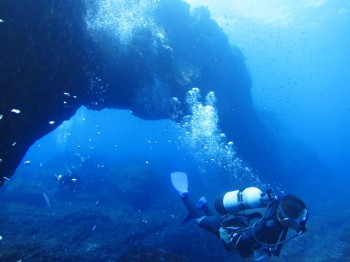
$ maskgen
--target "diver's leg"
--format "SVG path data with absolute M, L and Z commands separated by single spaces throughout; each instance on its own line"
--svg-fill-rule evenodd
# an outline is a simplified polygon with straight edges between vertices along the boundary
M 189 214 L 189 216 L 195 220 L 199 226 L 207 231 L 219 236 L 220 220 L 220 216 L 203 216 L 198 209 L 198 205 L 197 207 L 189 198 L 188 195 L 182 197 L 182 199 L 187 210 Z M 209 212 L 211 213 L 211 212 L 208 207 Z
M 200 212 L 194 204 L 189 198 L 188 196 L 183 196 L 182 199 L 185 206 L 187 210 L 190 217 L 196 219 L 202 217 L 201 213 Z
M 202 211 L 203 211 L 205 215 L 210 216 L 215 216 L 215 215 L 210 209 L 208 206 L 208 204 L 206 204 L 202 207 Z
M 206 216 L 215 216 L 215 215 L 210 209 L 207 203 L 207 199 L 206 201 L 205 197 L 201 197 L 198 202 L 196 207 L 198 208 L 196 209 L 202 210 Z
M 220 216 L 203 216 L 203 217 L 196 219 L 196 221 L 201 228 L 205 229 L 205 230 L 214 234 L 219 237 L 220 220 Z

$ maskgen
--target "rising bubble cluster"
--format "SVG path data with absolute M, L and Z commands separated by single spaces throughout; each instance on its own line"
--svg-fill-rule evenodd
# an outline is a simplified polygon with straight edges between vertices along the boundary
M 247 179 L 256 184 L 262 184 L 257 176 L 236 154 L 233 141 L 228 141 L 226 135 L 219 130 L 218 125 L 218 114 L 215 106 L 216 102 L 215 92 L 209 92 L 205 98 L 204 103 L 201 102 L 201 96 L 199 88 L 194 88 L 187 93 L 186 102 L 190 110 L 190 114 L 184 117 L 184 119 L 181 125 L 185 130 L 185 136 L 181 138 L 182 142 L 189 146 L 194 156 L 199 162 L 201 166 L 200 171 L 202 172 L 206 172 L 206 170 L 214 170 L 232 175 L 234 179 L 245 180 Z
M 151 32 L 156 36 L 160 33 L 154 20 L 154 12 L 158 5 L 159 0 L 102 0 L 90 7 L 87 12 L 86 21 L 88 31 L 95 36 L 99 35 L 102 32 L 106 33 L 115 37 L 121 46 L 127 47 L 131 42 L 137 38 L 138 32 L 143 30 L 147 30 Z

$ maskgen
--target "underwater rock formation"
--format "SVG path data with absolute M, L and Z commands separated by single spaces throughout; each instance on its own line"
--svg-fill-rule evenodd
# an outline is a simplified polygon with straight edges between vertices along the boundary
M 0 44 L 0 68 L 1 72 L 0 79 L 0 131 L 1 135 L 0 144 L 0 178 L 2 182 L 11 176 L 28 149 L 35 141 L 54 129 L 64 121 L 73 115 L 82 102 L 87 84 L 86 72 L 87 62 L 86 52 L 84 48 L 83 10 L 82 1 L 50 1 L 40 0 L 35 2 L 25 1 L 6 1 L 0 2 L 0 16 L 3 21 L 0 25 L 0 36 L 2 40 Z
M 0 68 L 1 72 L 0 79 L 0 184 L 11 177 L 30 146 L 37 140 L 54 129 L 73 115 L 80 106 L 84 105 L 91 109 L 98 110 L 105 108 L 130 109 L 136 116 L 146 119 L 172 118 L 177 121 L 181 121 L 180 111 L 185 112 L 189 110 L 183 104 L 174 102 L 185 100 L 186 91 L 198 86 L 204 94 L 214 91 L 219 102 L 217 106 L 221 129 L 230 138 L 234 138 L 238 152 L 243 159 L 248 160 L 253 167 L 266 174 L 278 167 L 278 155 L 272 147 L 276 142 L 271 136 L 257 115 L 252 104 L 250 91 L 251 81 L 242 54 L 239 49 L 229 45 L 227 37 L 210 17 L 209 12 L 205 9 L 200 9 L 191 14 L 189 6 L 180 0 L 149 1 L 150 9 L 140 5 L 148 1 L 138 1 L 128 5 L 129 1 L 115 1 L 115 10 L 103 10 L 103 4 L 108 3 L 110 7 L 113 1 L 55 0 L 48 1 L 4 0 L 0 2 L 0 39 Z M 132 12 L 122 12 L 117 10 L 138 7 Z M 256 152 L 250 151 L 253 146 Z M 129 13 L 130 17 L 122 16 Z
M 140 248 L 140 249 L 130 253 L 126 255 L 119 259 L 120 262 L 126 262 L 145 261 L 160 262 L 164 261 L 171 262 L 187 262 L 188 260 L 184 258 L 182 258 L 171 253 L 165 252 L 164 250 L 145 247 Z

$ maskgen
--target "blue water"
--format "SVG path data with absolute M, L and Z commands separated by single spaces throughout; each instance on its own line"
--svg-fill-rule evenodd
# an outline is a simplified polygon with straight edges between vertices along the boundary
M 253 85 L 252 92 L 256 106 L 261 110 L 276 115 L 283 126 L 290 131 L 290 135 L 296 137 L 312 148 L 324 163 L 341 176 L 347 176 L 350 170 L 349 161 L 349 150 L 350 112 L 349 103 L 350 93 L 349 84 L 350 80 L 349 17 L 349 3 L 345 1 L 286 1 L 282 2 L 274 1 L 232 1 L 231 4 L 227 1 L 220 2 L 195 0 L 187 0 L 194 5 L 203 4 L 209 6 L 214 17 L 228 34 L 232 43 L 241 47 L 246 58 L 253 78 Z
M 81 254 L 86 253 L 95 258 L 107 254 L 101 261 L 111 261 L 143 245 L 189 257 L 190 261 L 230 261 L 235 255 L 225 253 L 218 240 L 201 232 L 193 225 L 181 225 L 185 211 L 170 184 L 169 174 L 174 171 L 183 171 L 189 174 L 191 194 L 196 198 L 204 194 L 211 202 L 219 192 L 255 185 L 263 189 L 270 187 L 278 194 L 283 194 L 290 180 L 275 176 L 275 181 L 267 180 L 237 155 L 234 138 L 228 138 L 221 133 L 216 112 L 214 98 L 202 94 L 200 102 L 194 98 L 187 101 L 191 110 L 184 122 L 176 123 L 170 120 L 151 121 L 137 118 L 130 111 L 109 109 L 93 112 L 82 106 L 71 119 L 66 121 L 54 131 L 36 142 L 27 153 L 12 180 L 6 183 L 1 193 L 4 200 L 9 201 L 7 209 L 13 220 L 20 218 L 27 223 L 26 230 L 21 236 L 24 243 L 38 244 L 49 240 L 53 242 L 51 247 L 55 249 L 60 241 L 65 242 L 62 250 L 57 247 L 56 256 L 58 262 L 61 253 L 66 252 L 68 257 L 84 261 Z M 193 6 L 204 4 L 208 6 L 212 16 L 229 36 L 230 41 L 242 50 L 252 78 L 252 91 L 255 108 L 263 115 L 268 115 L 283 132 L 284 139 L 300 141 L 300 158 L 309 148 L 315 155 L 315 166 L 321 163 L 329 170 L 327 174 L 319 177 L 310 169 L 310 174 L 297 174 L 288 188 L 301 195 L 310 206 L 311 214 L 308 234 L 288 244 L 280 261 L 346 261 L 350 252 L 349 220 L 350 216 L 350 207 L 345 194 L 350 170 L 350 44 L 350 4 L 346 1 L 303 1 L 276 3 L 272 1 L 247 1 L 245 7 L 242 1 L 191 1 Z M 151 15 L 155 1 L 141 1 L 134 10 L 124 1 L 103 1 L 108 9 L 108 3 L 119 4 L 118 9 L 125 19 L 116 30 L 121 45 L 127 49 L 128 44 L 141 25 L 152 29 L 154 25 Z M 79 183 L 74 191 L 61 189 L 55 180 L 56 175 L 65 173 L 72 169 L 76 170 L 79 176 Z M 91 31 L 112 26 L 102 18 L 111 14 L 103 8 L 97 20 L 86 20 Z M 30 261 L 38 261 L 40 255 L 31 257 L 30 250 L 12 258 L 19 260 L 28 257 Z M 272 13 L 246 12 L 250 5 L 257 7 L 268 6 L 263 9 Z M 16 237 L 1 233 L 3 240 L 16 243 Z M 27 228 L 34 217 L 39 217 L 33 228 L 42 226 L 42 230 Z M 308 184 L 304 178 L 311 174 L 315 184 Z M 55 226 L 55 235 L 44 225 Z M 212 257 L 202 251 L 209 249 L 214 251 Z M 125 229 L 134 228 L 135 232 L 124 233 Z M 76 224 L 87 225 L 83 229 L 79 228 Z M 84 210 L 92 216 L 86 218 Z M 281 155 L 289 154 L 286 148 Z M 66 232 L 60 237 L 61 230 Z

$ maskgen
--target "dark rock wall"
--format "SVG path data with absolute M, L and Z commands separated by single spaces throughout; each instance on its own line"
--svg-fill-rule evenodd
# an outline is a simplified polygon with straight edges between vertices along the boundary
M 80 105 L 84 95 L 87 82 L 85 73 L 88 61 L 84 47 L 85 32 L 82 26 L 83 10 L 83 1 L 56 1 L 40 0 L 36 1 L 14 0 L 0 1 L 0 17 L 4 22 L 0 24 L 0 113 L 3 117 L 0 121 L 0 180 L 3 181 L 5 176 L 9 179 L 27 150 L 35 141 L 55 128 L 65 119 L 69 119 Z M 64 96 L 65 92 L 77 96 L 76 98 Z M 19 114 L 11 112 L 12 108 L 20 110 Z M 55 124 L 49 124 L 52 120 Z
M 189 6 L 179 0 L 162 0 L 154 14 L 156 23 L 164 32 L 166 38 L 156 37 L 149 30 L 141 30 L 125 51 L 109 38 L 108 32 L 101 32 L 100 37 L 93 37 L 87 32 L 85 20 L 86 6 L 96 5 L 96 1 L 72 0 L 1 0 L 0 5 L 0 17 L 4 22 L 0 24 L 0 114 L 2 118 L 0 122 L 0 183 L 12 175 L 27 150 L 35 141 L 55 128 L 65 120 L 70 118 L 81 104 L 96 110 L 104 108 L 126 108 L 132 110 L 135 115 L 147 119 L 169 118 L 172 114 L 172 97 L 176 96 L 183 102 L 187 91 L 194 87 L 200 88 L 203 94 L 213 90 L 218 100 L 218 110 L 220 118 L 220 128 L 236 142 L 237 150 L 243 159 L 248 160 L 253 167 L 266 174 L 283 172 L 284 168 L 279 159 L 276 141 L 254 110 L 251 99 L 250 89 L 251 81 L 241 52 L 236 47 L 230 47 L 227 38 L 210 16 L 206 9 L 198 10 L 191 16 Z M 19 115 L 10 111 L 19 108 Z

